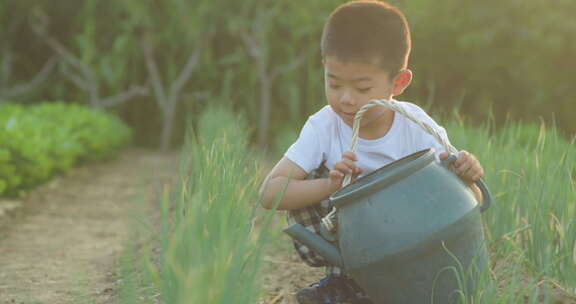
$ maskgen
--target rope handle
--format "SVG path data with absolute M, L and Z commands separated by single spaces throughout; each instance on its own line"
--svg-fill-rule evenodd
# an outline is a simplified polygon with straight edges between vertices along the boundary
M 415 123 L 441 143 L 445 150 L 451 153 L 456 153 L 459 151 L 454 147 L 431 126 L 427 123 L 421 120 L 409 113 L 402 107 L 393 100 L 381 99 L 372 99 L 357 112 L 354 119 L 352 140 L 351 147 L 351 152 L 355 153 L 357 148 L 357 143 L 359 135 L 360 120 L 363 114 L 369 109 L 375 106 L 382 106 L 392 110 L 401 114 Z M 346 174 L 342 187 L 347 186 L 351 181 L 351 174 Z
M 360 121 L 364 113 L 369 109 L 375 106 L 382 106 L 401 114 L 410 120 L 415 123 L 441 143 L 445 150 L 455 154 L 459 151 L 454 147 L 431 126 L 427 123 L 421 120 L 409 113 L 392 99 L 372 99 L 358 111 L 355 115 L 353 126 L 353 133 L 350 151 L 354 153 L 356 152 L 359 133 Z M 334 206 L 332 211 L 324 217 L 322 218 L 321 222 L 328 231 L 332 231 L 335 227 L 333 223 L 334 222 L 332 218 L 335 217 L 336 209 Z M 351 183 L 352 174 L 347 174 L 344 179 L 342 187 L 344 187 Z

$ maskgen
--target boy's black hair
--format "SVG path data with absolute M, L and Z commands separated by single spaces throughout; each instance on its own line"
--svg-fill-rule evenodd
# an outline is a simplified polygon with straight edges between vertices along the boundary
M 324 27 L 321 43 L 321 52 L 324 59 L 331 56 L 343 61 L 354 61 L 372 63 L 374 59 L 384 70 L 389 71 L 392 78 L 401 70 L 406 68 L 411 47 L 411 43 L 409 27 L 403 14 L 396 8 L 384 2 L 378 1 L 364 1 L 348 2 L 336 8 L 329 17 Z

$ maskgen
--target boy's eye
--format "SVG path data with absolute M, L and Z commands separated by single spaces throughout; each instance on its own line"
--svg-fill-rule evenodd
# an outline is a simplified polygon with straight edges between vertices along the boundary
M 363 93 L 368 93 L 372 88 L 370 87 L 368 88 L 360 88 L 358 90 L 357 88 L 358 92 Z
M 330 88 L 333 89 L 338 89 L 342 86 L 340 85 L 330 84 Z

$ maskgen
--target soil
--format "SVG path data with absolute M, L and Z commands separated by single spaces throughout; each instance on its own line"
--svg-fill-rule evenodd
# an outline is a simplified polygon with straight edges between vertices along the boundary
M 135 210 L 142 204 L 154 201 L 162 184 L 176 178 L 179 156 L 175 153 L 160 153 L 132 149 L 121 154 L 117 159 L 85 165 L 40 187 L 19 200 L 3 202 L 9 206 L 22 205 L 8 216 L 0 216 L 0 303 L 22 304 L 43 303 L 89 303 L 102 304 L 114 303 L 117 263 L 122 253 L 124 244 L 129 234 L 129 226 Z
M 270 244 L 264 259 L 265 263 L 262 270 L 263 275 L 262 280 L 265 294 L 257 304 L 298 304 L 294 296 L 296 292 L 300 289 L 318 281 L 324 277 L 324 268 L 315 268 L 307 266 L 298 256 L 296 252 L 292 247 L 289 237 L 282 235 L 275 235 L 276 243 Z M 273 230 L 279 231 L 283 228 L 278 220 L 273 226 Z

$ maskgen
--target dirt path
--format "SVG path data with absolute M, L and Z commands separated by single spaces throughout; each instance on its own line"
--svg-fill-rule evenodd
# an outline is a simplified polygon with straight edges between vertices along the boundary
M 139 150 L 129 150 L 115 160 L 88 165 L 74 170 L 66 176 L 59 177 L 30 194 L 21 202 L 23 206 L 16 216 L 0 229 L 0 303 L 16 303 L 21 304 L 44 303 L 48 304 L 87 303 L 109 304 L 113 302 L 116 263 L 121 253 L 129 231 L 130 214 L 138 205 L 155 200 L 158 185 L 174 178 L 178 162 L 178 154 L 161 154 Z

